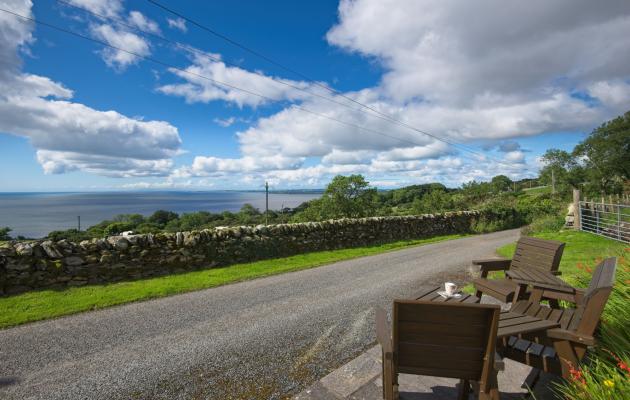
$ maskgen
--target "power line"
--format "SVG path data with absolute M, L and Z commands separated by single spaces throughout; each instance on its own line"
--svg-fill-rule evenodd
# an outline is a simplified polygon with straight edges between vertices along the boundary
M 79 38 L 96 43 L 106 47 L 126 53 L 135 57 L 149 61 L 167 68 L 173 69 L 211 82 L 220 85 L 271 101 L 276 101 L 267 96 L 223 82 L 181 68 L 166 62 L 164 62 L 152 57 L 141 55 L 132 51 L 115 46 L 101 40 L 90 37 L 74 31 L 69 30 L 47 22 L 10 11 L 0 7 L 0 11 L 10 14 L 23 19 Z M 394 136 L 356 124 L 323 114 L 298 105 L 292 104 L 291 107 L 313 115 L 345 125 L 403 142 L 411 144 L 415 146 L 423 146 L 425 145 L 410 140 Z
M 183 19 L 193 25 L 229 43 L 286 71 L 296 75 L 334 94 L 344 98 L 358 105 L 375 113 L 383 119 L 401 126 L 403 126 L 416 132 L 433 138 L 448 144 L 452 146 L 479 156 L 489 158 L 499 163 L 506 163 L 478 152 L 467 146 L 457 141 L 450 141 L 444 138 L 417 128 L 409 124 L 399 120 L 368 105 L 354 99 L 335 89 L 321 83 L 316 80 L 265 55 L 231 38 L 168 7 L 154 0 L 147 0 L 148 2 L 169 13 Z

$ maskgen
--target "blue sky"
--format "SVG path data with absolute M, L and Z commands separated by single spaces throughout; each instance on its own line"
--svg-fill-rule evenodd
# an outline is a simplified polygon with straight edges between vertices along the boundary
M 1 12 L 0 67 L 0 184 L 3 191 L 120 190 L 145 189 L 259 189 L 266 179 L 276 188 L 320 188 L 336 174 L 361 173 L 382 188 L 435 181 L 455 186 L 472 179 L 487 179 L 502 172 L 514 178 L 534 176 L 540 166 L 538 158 L 549 147 L 571 150 L 592 128 L 625 111 L 630 101 L 630 45 L 617 40 L 630 34 L 630 7 L 623 0 L 595 8 L 586 1 L 554 4 L 536 0 L 528 9 L 516 4 L 499 12 L 492 0 L 473 7 L 436 1 L 333 1 L 161 2 L 303 75 L 298 76 L 234 46 L 144 1 L 68 0 L 80 9 L 55 1 L 2 0 L 0 7 L 181 68 L 174 70 Z M 413 131 L 410 126 L 451 142 L 461 143 L 469 152 Z M 196 49 L 192 52 L 141 32 L 156 34 Z M 265 96 L 268 100 L 203 79 L 209 78 Z M 382 119 L 383 115 L 405 123 L 407 127 Z M 297 107 L 314 111 L 326 118 L 304 112 Z M 379 116 L 358 103 L 379 111 Z M 478 13 L 474 23 L 470 13 Z

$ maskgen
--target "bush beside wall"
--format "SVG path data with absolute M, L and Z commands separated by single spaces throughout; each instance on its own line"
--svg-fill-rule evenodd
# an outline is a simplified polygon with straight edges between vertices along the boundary
M 399 240 L 425 238 L 440 235 L 472 232 L 479 222 L 493 219 L 488 212 L 462 211 L 435 215 L 378 217 L 264 226 L 246 226 L 187 232 L 148 234 L 128 236 L 111 236 L 106 238 L 86 240 L 76 243 L 65 240 L 56 241 L 44 240 L 29 242 L 9 242 L 0 248 L 0 295 L 7 295 L 36 289 L 49 288 L 61 289 L 65 287 L 128 280 L 265 259 L 288 256 L 301 253 L 379 244 Z

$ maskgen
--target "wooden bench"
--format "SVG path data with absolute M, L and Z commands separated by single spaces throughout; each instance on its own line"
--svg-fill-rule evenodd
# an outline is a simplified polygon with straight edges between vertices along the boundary
M 587 347 L 595 344 L 594 334 L 614 284 L 616 265 L 616 258 L 612 257 L 605 260 L 597 266 L 589 286 L 579 299 L 576 308 L 554 309 L 540 304 L 536 301 L 519 301 L 514 303 L 510 311 L 501 314 L 500 321 L 507 323 L 528 317 L 556 323 L 557 328 L 545 329 L 539 332 L 522 332 L 515 328 L 514 336 L 508 337 L 498 344 L 503 357 L 512 359 L 547 372 L 558 374 L 568 379 L 570 377 L 569 370 L 576 367 L 586 354 Z M 540 298 L 541 293 L 531 293 L 536 299 Z M 534 288 L 534 292 L 542 290 Z
M 468 399 L 471 383 L 473 382 L 480 399 L 499 399 L 496 377 L 497 372 L 494 364 L 496 341 L 500 309 L 498 305 L 486 305 L 470 303 L 409 300 L 395 300 L 393 304 L 392 326 L 388 323 L 387 314 L 383 309 L 377 309 L 376 318 L 377 338 L 382 347 L 383 385 L 383 395 L 386 400 L 398 399 L 398 373 L 455 378 L 460 379 L 459 392 L 459 399 Z
M 527 284 L 518 283 L 509 278 L 497 279 L 487 279 L 488 273 L 492 271 L 532 271 L 544 271 L 553 275 L 560 275 L 559 266 L 565 244 L 561 242 L 529 237 L 521 237 L 517 243 L 515 253 L 512 259 L 500 258 L 473 260 L 473 264 L 480 266 L 481 277 L 473 281 L 476 291 L 476 296 L 481 297 L 485 293 L 504 302 L 513 302 L 526 295 Z

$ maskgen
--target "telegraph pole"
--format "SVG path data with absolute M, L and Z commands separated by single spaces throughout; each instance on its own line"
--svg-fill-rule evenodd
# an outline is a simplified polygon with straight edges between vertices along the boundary
M 268 183 L 266 180 L 265 185 L 266 198 L 265 213 L 265 225 L 269 224 L 268 223 Z
M 552 194 L 554 194 L 556 193 L 555 186 L 555 175 L 553 167 L 552 167 L 551 171 L 552 179 Z
M 81 217 L 79 216 L 77 216 L 78 226 L 78 231 L 81 231 Z

